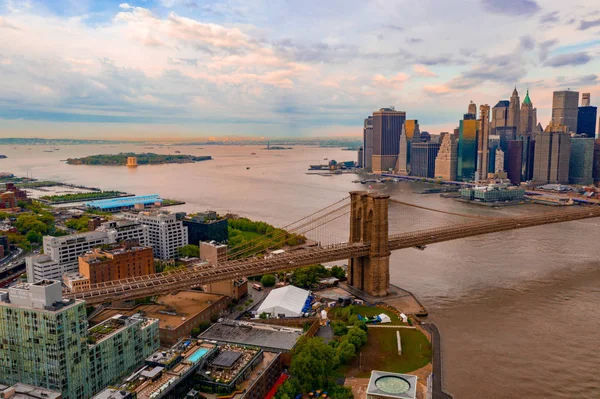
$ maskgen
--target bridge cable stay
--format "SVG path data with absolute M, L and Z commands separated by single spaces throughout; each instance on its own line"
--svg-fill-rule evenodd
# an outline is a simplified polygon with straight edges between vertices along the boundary
M 247 255 L 253 251 L 260 252 L 281 245 L 281 240 L 286 238 L 290 235 L 301 235 L 306 232 L 312 230 L 311 226 L 337 212 L 348 207 L 348 205 L 344 204 L 332 210 L 327 211 L 328 209 L 349 199 L 349 196 L 337 202 L 317 211 L 306 217 L 280 228 L 280 232 L 270 237 L 260 237 L 250 241 L 241 247 L 231 251 L 227 257 L 231 259 L 243 254 Z M 295 227 L 290 228 L 291 225 Z
M 294 229 L 292 226 L 301 223 L 314 216 L 334 206 L 347 200 L 350 197 L 348 196 L 328 206 L 310 214 L 302 218 L 282 227 L 277 229 L 286 231 L 277 234 L 281 237 L 285 235 L 285 232 L 289 232 Z M 246 242 L 242 245 L 238 247 L 228 249 L 228 255 L 237 252 L 243 252 L 247 248 L 255 246 L 258 243 L 265 240 L 265 236 L 261 236 Z

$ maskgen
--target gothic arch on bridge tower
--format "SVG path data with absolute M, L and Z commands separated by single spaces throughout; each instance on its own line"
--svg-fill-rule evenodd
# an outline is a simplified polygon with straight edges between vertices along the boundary
M 362 241 L 367 242 L 371 241 L 372 234 L 373 218 L 373 209 L 369 209 L 368 212 L 367 217 L 363 225 L 363 237 Z

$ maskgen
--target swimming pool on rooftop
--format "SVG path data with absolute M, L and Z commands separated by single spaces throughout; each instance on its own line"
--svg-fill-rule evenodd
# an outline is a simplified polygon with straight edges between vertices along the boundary
M 209 349 L 205 348 L 200 348 L 194 352 L 191 356 L 189 356 L 187 360 L 192 361 L 190 362 L 196 363 L 202 358 L 209 352 Z

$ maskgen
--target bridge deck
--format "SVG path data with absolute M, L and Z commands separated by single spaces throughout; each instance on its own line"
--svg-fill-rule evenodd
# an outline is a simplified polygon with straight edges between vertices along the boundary
M 370 250 L 369 242 L 350 244 L 345 243 L 321 247 L 307 248 L 289 252 L 267 259 L 259 257 L 222 262 L 216 268 L 210 265 L 198 266 L 182 271 L 176 271 L 120 280 L 94 285 L 88 290 L 65 294 L 65 297 L 84 300 L 90 305 L 94 305 L 110 301 L 131 299 L 189 289 L 213 282 L 292 269 L 314 264 L 336 261 L 368 255 Z M 582 219 L 600 217 L 600 207 L 587 207 L 514 218 L 484 220 L 458 225 L 417 231 L 389 236 L 389 250 L 396 250 L 485 234 Z

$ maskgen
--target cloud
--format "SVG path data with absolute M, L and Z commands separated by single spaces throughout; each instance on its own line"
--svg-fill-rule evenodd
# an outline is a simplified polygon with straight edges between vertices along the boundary
M 568 79 L 563 76 L 557 76 L 555 84 L 561 87 L 574 87 L 587 86 L 596 84 L 600 82 L 598 75 L 594 74 L 589 74 L 581 76 Z
M 15 30 L 20 30 L 18 27 L 10 23 L 4 18 L 0 16 L 0 28 L 3 28 Z
M 415 62 L 419 64 L 422 64 L 430 66 L 435 65 L 462 65 L 466 63 L 466 60 L 457 58 L 450 54 L 438 54 L 440 55 L 426 56 L 422 56 L 416 57 Z
M 555 11 L 545 14 L 540 17 L 540 23 L 545 25 L 546 24 L 554 24 L 558 23 L 560 19 L 559 17 L 559 13 L 558 11 Z
M 593 20 L 585 21 L 587 20 L 580 21 L 580 23 L 578 29 L 579 30 L 586 30 L 595 27 L 600 26 L 600 19 L 595 19 L 597 20 Z
M 406 39 L 407 43 L 412 44 L 420 43 L 423 42 L 423 39 L 414 37 L 410 37 Z
M 539 43 L 539 58 L 540 62 L 544 62 L 547 59 L 550 48 L 557 44 L 559 42 L 556 40 L 549 40 Z
M 590 56 L 587 52 L 575 52 L 577 53 L 572 53 L 557 55 L 549 58 L 545 61 L 543 65 L 556 68 L 571 65 L 573 66 L 586 64 L 591 61 L 592 58 Z
M 439 76 L 435 73 L 431 71 L 424 65 L 414 65 L 413 68 L 414 73 L 418 76 L 425 77 L 436 77 Z
M 120 5 L 119 3 L 119 8 L 127 10 L 129 10 L 135 8 L 127 3 L 121 3 Z
M 403 85 L 406 81 L 410 79 L 409 75 L 405 73 L 400 72 L 395 75 L 389 78 L 388 78 L 382 74 L 377 74 L 373 76 L 372 81 L 372 85 L 376 87 L 390 89 L 401 89 Z
M 536 13 L 541 9 L 535 0 L 482 0 L 481 2 L 484 9 L 489 12 L 497 14 L 502 14 L 512 16 L 530 16 Z
M 528 50 L 532 50 L 535 46 L 535 39 L 531 36 L 528 35 L 520 37 L 520 44 L 522 49 Z
M 397 31 L 399 32 L 403 32 L 405 29 L 402 27 L 398 25 L 388 24 L 389 25 L 384 25 L 384 28 L 391 30 Z

